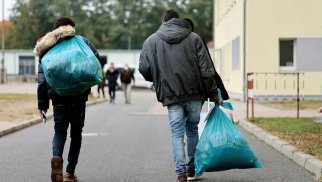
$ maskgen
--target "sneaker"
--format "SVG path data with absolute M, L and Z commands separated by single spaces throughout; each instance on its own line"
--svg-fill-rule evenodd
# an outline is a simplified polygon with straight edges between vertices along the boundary
M 198 180 L 198 176 L 195 175 L 195 168 L 193 167 L 189 167 L 187 170 L 187 180 L 190 181 Z
M 183 173 L 179 175 L 177 179 L 177 182 L 187 182 L 187 177 L 186 173 Z
M 60 157 L 56 156 L 54 156 L 51 160 L 51 169 L 52 167 L 51 178 L 52 182 L 63 182 L 63 161 Z
M 77 181 L 77 176 L 73 174 L 67 173 L 64 175 L 64 179 L 63 182 L 77 182 L 78 180 Z

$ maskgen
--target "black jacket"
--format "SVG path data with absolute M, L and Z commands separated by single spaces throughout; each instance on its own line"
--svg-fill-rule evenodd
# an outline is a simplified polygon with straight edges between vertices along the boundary
M 120 79 L 122 83 L 127 84 L 131 83 L 132 79 L 134 83 L 135 81 L 134 72 L 130 67 L 129 70 L 127 70 L 123 69 L 120 76 Z M 130 78 L 125 79 L 126 74 L 130 74 L 129 75 Z
M 110 87 L 114 87 L 117 86 L 117 81 L 119 73 L 117 69 L 116 69 L 112 72 L 109 70 L 107 70 L 106 74 L 106 78 L 108 82 L 108 86 Z
M 185 20 L 173 19 L 162 24 L 157 32 L 151 35 L 144 43 L 142 51 L 140 56 L 139 71 L 147 81 L 153 82 L 156 92 L 158 101 L 162 102 L 164 106 L 192 100 L 198 100 L 203 101 L 208 98 L 212 101 L 218 100 L 217 86 L 214 78 L 215 76 L 215 70 L 205 46 L 200 36 L 185 27 Z
M 230 98 L 228 93 L 219 74 L 216 71 L 215 73 L 215 79 L 218 89 L 220 89 L 221 92 L 221 96 L 223 100 L 229 100 Z M 209 51 L 209 49 L 207 48 L 205 40 L 203 38 L 203 42 L 207 50 L 207 52 L 210 58 L 211 58 Z M 212 62 L 213 64 L 213 61 Z M 213 65 L 214 67 L 214 64 Z
M 75 35 L 75 31 L 73 27 L 69 26 L 62 26 L 47 34 L 39 41 L 37 43 L 35 47 L 34 52 L 39 58 L 38 73 L 38 87 L 37 91 L 38 101 L 38 109 L 45 110 L 49 108 L 49 100 L 51 99 L 53 105 L 61 104 L 71 102 L 85 102 L 88 100 L 88 96 L 91 90 L 89 89 L 82 93 L 74 96 L 62 96 L 55 92 L 55 90 L 50 86 L 46 80 L 43 70 L 40 63 L 43 56 L 52 48 L 60 42 L 67 39 L 72 37 Z M 84 42 L 89 46 L 97 58 L 99 58 L 99 54 L 93 45 L 84 37 L 83 38 Z

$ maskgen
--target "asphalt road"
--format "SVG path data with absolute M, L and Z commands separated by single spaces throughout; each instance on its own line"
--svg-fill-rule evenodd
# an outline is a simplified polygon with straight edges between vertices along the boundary
M 123 104 L 122 92 L 117 92 L 117 104 L 113 105 L 109 103 L 105 103 L 93 106 L 87 108 L 86 119 L 82 148 L 76 172 L 80 182 L 123 182 L 127 181 L 136 182 L 170 182 L 175 181 L 176 177 L 172 164 L 171 137 L 166 115 L 151 115 L 148 113 L 149 109 L 157 104 L 154 93 L 147 91 L 136 91 L 132 96 L 133 103 L 130 105 Z M 53 122 L 51 120 L 46 124 L 39 124 L 15 133 L 0 138 L 0 182 L 43 182 L 50 181 L 51 142 L 53 134 Z M 219 182 L 307 182 L 314 181 L 313 177 L 296 164 L 280 154 L 270 147 L 244 132 L 246 139 L 264 167 L 264 169 L 231 170 L 223 172 L 209 173 L 204 174 L 201 181 L 206 182 L 214 181 Z M 69 145 L 69 139 L 66 143 L 64 155 L 66 159 Z

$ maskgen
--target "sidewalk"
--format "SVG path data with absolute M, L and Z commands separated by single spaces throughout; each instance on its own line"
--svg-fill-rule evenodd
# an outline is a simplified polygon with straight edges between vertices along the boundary
M 36 94 L 37 92 L 37 83 L 10 83 L 6 84 L 0 84 L 0 93 L 11 93 L 28 94 Z
M 258 117 L 296 117 L 296 109 L 292 110 L 281 110 L 269 107 L 259 104 L 255 102 L 255 113 L 254 111 L 255 118 Z M 235 121 L 240 120 L 242 120 L 246 118 L 246 103 L 244 103 L 240 101 L 231 101 L 232 105 L 233 105 L 234 109 L 233 113 Z M 300 117 L 310 117 L 317 118 L 321 117 L 322 114 L 317 112 L 317 110 L 300 110 Z M 249 117 L 251 117 L 251 109 L 250 107 L 249 113 Z
M 37 94 L 37 83 L 7 83 L 9 84 L 0 85 L 0 94 L 3 93 L 9 93 L 26 94 Z M 97 97 L 97 86 L 93 86 L 91 90 L 94 97 Z M 108 96 L 108 92 L 105 92 L 106 96 Z M 104 88 L 107 89 L 107 87 Z M 105 91 L 107 91 L 106 89 Z
M 4 121 L 0 121 L 0 137 L 5 135 L 22 129 L 33 125 L 42 122 L 42 119 L 41 119 L 37 117 L 35 118 L 30 118 L 29 120 L 25 121 L 14 121 L 10 122 Z M 3 93 L 25 94 L 37 94 L 37 83 L 7 83 L 9 84 L 0 85 L 0 94 Z M 91 105 L 103 102 L 107 101 L 106 100 L 100 99 L 101 100 L 93 101 L 89 101 L 86 105 Z M 47 114 L 47 118 L 50 119 L 52 118 L 52 111 L 51 106 Z M 93 92 L 94 97 L 97 97 L 96 87 L 95 85 L 92 89 L 92 94 Z

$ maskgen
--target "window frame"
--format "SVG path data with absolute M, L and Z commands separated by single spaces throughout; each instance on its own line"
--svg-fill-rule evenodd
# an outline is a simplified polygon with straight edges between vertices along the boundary
M 291 72 L 296 71 L 296 49 L 297 43 L 296 38 L 279 38 L 278 43 L 278 61 L 279 71 L 282 72 Z M 280 45 L 281 41 L 293 41 L 293 65 L 291 66 L 281 66 L 281 46 L 280 48 L 281 44 Z
M 23 76 L 27 76 L 36 75 L 37 72 L 36 67 L 35 56 L 29 55 L 19 55 L 18 58 L 18 75 Z

